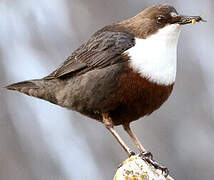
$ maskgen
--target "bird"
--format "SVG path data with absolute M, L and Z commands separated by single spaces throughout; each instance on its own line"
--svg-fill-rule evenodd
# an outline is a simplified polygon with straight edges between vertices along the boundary
M 187 24 L 204 21 L 200 16 L 188 16 L 180 15 L 173 6 L 165 4 L 150 6 L 135 16 L 106 26 L 96 32 L 67 58 L 61 66 L 48 75 L 40 79 L 29 80 L 16 83 L 6 86 L 7 89 L 18 91 L 25 94 L 48 101 L 55 104 L 80 113 L 85 116 L 103 123 L 117 140 L 130 157 L 133 153 L 113 127 L 121 125 L 131 138 L 141 153 L 148 153 L 135 135 L 130 127 L 130 123 L 150 114 L 159 108 L 169 97 L 174 87 L 176 76 L 177 52 L 177 47 L 181 26 Z

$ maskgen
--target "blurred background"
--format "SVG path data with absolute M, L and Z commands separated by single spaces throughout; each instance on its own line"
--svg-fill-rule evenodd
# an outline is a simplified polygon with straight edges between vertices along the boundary
M 145 8 L 155 4 L 168 3 L 176 7 L 179 13 L 190 15 L 202 15 L 209 22 L 184 26 L 179 40 L 178 51 L 178 70 L 176 84 L 172 95 L 162 108 L 151 115 L 133 123 L 132 126 L 135 132 L 147 150 L 151 151 L 157 160 L 168 167 L 172 176 L 179 180 L 214 180 L 214 157 L 213 153 L 214 147 L 214 61 L 213 57 L 214 43 L 214 4 L 213 0 L 177 0 L 172 1 L 150 0 L 89 0 L 0 0 L 0 87 L 15 82 L 44 77 L 56 68 L 80 45 L 87 40 L 90 35 L 103 26 L 135 15 Z M 104 180 L 111 180 L 118 165 L 128 157 L 119 145 L 102 124 L 84 117 L 77 113 L 62 108 L 44 101 L 14 92 L 0 89 L 0 180 L 7 180 L 91 180 L 95 179 Z M 136 150 L 129 138 L 123 131 L 121 127 L 116 128 L 132 149 Z

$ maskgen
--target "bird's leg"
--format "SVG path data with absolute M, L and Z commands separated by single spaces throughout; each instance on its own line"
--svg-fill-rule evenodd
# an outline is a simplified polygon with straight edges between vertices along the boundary
M 153 160 L 153 154 L 152 156 L 151 152 L 147 152 L 143 146 L 141 144 L 135 135 L 132 131 L 130 127 L 130 123 L 128 123 L 123 125 L 124 130 L 127 132 L 136 145 L 139 150 L 140 150 L 142 158 L 146 161 L 151 164 L 156 168 L 162 170 L 160 171 L 164 172 L 164 175 L 167 176 L 169 172 L 167 168 L 166 167 L 161 165 Z
M 103 118 L 103 122 L 108 130 L 112 133 L 112 134 L 117 140 L 126 152 L 128 153 L 129 157 L 133 155 L 135 155 L 135 153 L 128 148 L 128 147 L 118 134 L 114 129 L 113 126 L 112 119 L 110 118 L 108 113 L 104 113 L 102 114 Z
M 128 123 L 126 124 L 124 124 L 123 127 L 124 129 L 129 135 L 136 145 L 137 147 L 140 151 L 140 152 L 144 154 L 146 151 L 145 149 L 141 144 L 135 135 L 132 131 L 130 127 L 130 124 Z

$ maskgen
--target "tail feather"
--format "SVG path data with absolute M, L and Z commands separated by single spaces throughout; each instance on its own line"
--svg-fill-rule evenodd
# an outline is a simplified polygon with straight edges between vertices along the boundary
M 16 83 L 9 85 L 4 88 L 7 88 L 9 90 L 13 90 L 18 91 L 27 95 L 42 99 L 48 101 L 52 103 L 57 104 L 56 91 L 57 93 L 57 87 L 63 87 L 65 83 L 63 81 L 56 79 L 51 80 L 37 79 L 33 79 L 35 80 L 30 80 Z
M 22 81 L 24 82 L 20 82 L 9 85 L 4 88 L 7 88 L 9 90 L 13 90 L 18 91 L 22 93 L 24 93 L 31 96 L 37 96 L 37 90 L 41 88 L 34 83 L 32 82 L 34 81 Z
M 31 88 L 35 89 L 40 88 L 33 83 L 34 82 L 26 81 L 22 81 L 24 82 L 20 82 L 16 83 L 6 86 L 7 89 L 12 90 L 19 90 L 21 88 Z

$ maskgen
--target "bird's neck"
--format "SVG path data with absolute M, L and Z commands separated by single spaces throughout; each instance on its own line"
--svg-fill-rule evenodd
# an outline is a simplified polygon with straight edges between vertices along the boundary
M 177 44 L 180 31 L 179 25 L 173 24 L 174 25 L 169 25 L 157 31 L 155 34 L 151 35 L 145 39 L 135 38 L 135 46 L 125 52 L 130 56 L 130 66 L 134 71 L 139 72 L 142 77 L 147 78 L 151 82 L 156 83 L 160 85 L 170 85 L 174 83 L 176 77 L 177 55 Z

